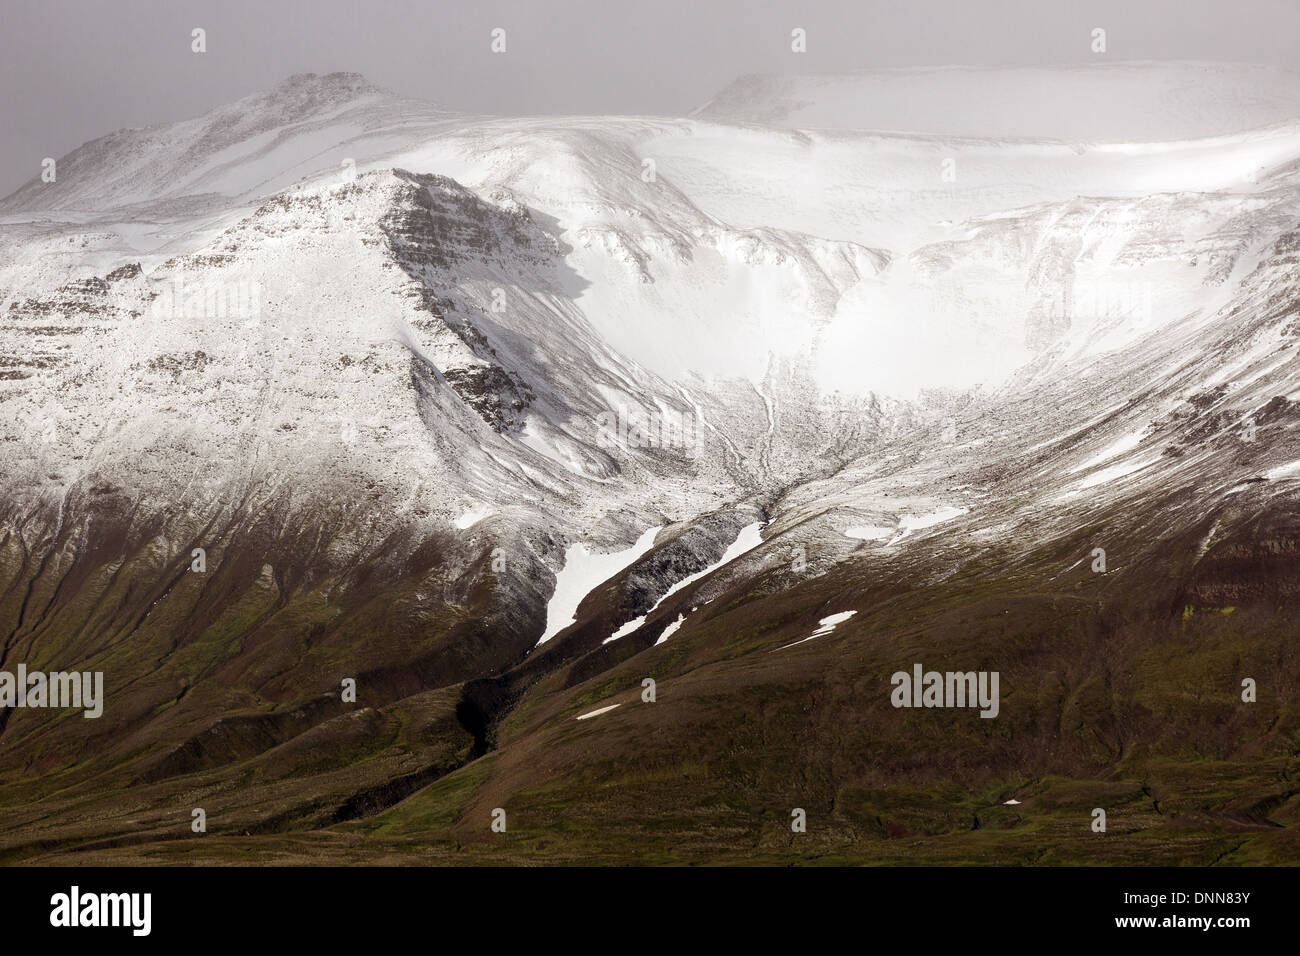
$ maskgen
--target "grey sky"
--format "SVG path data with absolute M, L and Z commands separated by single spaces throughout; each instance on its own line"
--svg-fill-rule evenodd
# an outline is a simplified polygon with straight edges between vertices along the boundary
M 772 0 L 319 0 L 152 0 L 0 0 L 0 196 L 37 174 L 42 156 L 61 156 L 81 143 L 122 127 L 150 125 L 188 118 L 301 72 L 357 71 L 382 86 L 458 109 L 499 113 L 685 113 L 739 75 L 751 72 L 832 72 L 879 67 L 946 65 L 1040 65 L 1090 62 L 1089 31 L 1105 26 L 1111 59 L 1186 59 L 1300 65 L 1300 4 L 1293 0 Z M 489 53 L 489 31 L 498 25 L 508 30 L 509 50 L 503 57 Z M 789 30 L 796 25 L 808 30 L 808 53 L 798 57 L 789 50 Z M 190 53 L 190 30 L 207 30 L 208 53 Z

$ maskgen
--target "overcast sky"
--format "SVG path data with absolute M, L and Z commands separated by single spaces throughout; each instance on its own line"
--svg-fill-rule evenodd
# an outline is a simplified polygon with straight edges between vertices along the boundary
M 458 109 L 498 113 L 686 113 L 743 72 L 832 72 L 879 67 L 951 65 L 1038 65 L 1097 62 L 1089 48 L 1092 27 L 1107 29 L 1109 59 L 1184 59 L 1251 62 L 1290 67 L 1300 64 L 1300 0 L 694 0 L 221 0 L 212 3 L 181 0 L 0 0 L 0 197 L 39 172 L 41 157 L 60 157 L 81 143 L 117 129 L 180 120 L 274 84 L 293 72 L 355 71 L 388 88 Z M 790 53 L 790 29 L 808 30 L 807 54 Z M 507 29 L 507 54 L 490 54 L 490 30 Z M 206 29 L 207 53 L 191 53 L 191 29 Z

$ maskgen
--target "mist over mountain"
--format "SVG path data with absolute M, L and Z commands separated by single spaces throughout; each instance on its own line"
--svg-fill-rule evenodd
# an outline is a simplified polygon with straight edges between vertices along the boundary
M 1080 140 L 1106 142 L 1161 142 L 1232 134 L 1295 119 L 1300 106 L 1300 72 L 1262 65 L 1167 61 L 1120 61 L 1073 67 L 970 68 L 958 66 L 865 71 L 825 75 L 753 75 L 741 77 L 696 111 L 695 116 L 780 127 L 876 130 L 965 137 Z

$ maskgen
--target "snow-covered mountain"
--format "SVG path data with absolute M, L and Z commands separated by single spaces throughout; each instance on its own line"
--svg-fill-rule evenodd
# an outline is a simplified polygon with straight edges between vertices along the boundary
M 0 630 L 3 659 L 103 666 L 117 695 L 112 718 L 92 730 L 105 770 L 147 785 L 152 815 L 190 773 L 228 789 L 243 762 L 285 761 L 307 789 L 275 809 L 244 796 L 239 818 L 253 827 L 279 813 L 367 816 L 501 744 L 505 726 L 522 741 L 562 695 L 660 646 L 719 647 L 711 619 L 740 612 L 739 632 L 791 655 L 823 655 L 831 630 L 793 651 L 830 614 L 836 639 L 874 625 L 866 603 L 999 567 L 1045 588 L 1087 563 L 1081 535 L 1121 536 L 1198 540 L 1190 561 L 1291 546 L 1242 529 L 1292 505 L 1300 470 L 1296 231 L 1300 216 L 1300 87 L 1276 71 L 1183 65 L 1060 70 L 964 71 L 741 80 L 692 117 L 468 117 L 385 93 L 353 74 L 305 75 L 191 121 L 103 136 L 58 161 L 56 182 L 33 181 L 0 203 Z M 333 777 L 293 748 L 351 738 L 335 692 L 342 676 L 360 676 L 374 720 L 445 728 Z M 32 711 L 0 714 L 0 736 L 13 766 L 37 766 L 72 732 L 66 722 Z M 1194 605 L 1221 584 L 1182 564 L 1172 588 Z M 1235 601 L 1272 585 L 1234 581 Z M 114 832 L 113 812 L 77 834 Z

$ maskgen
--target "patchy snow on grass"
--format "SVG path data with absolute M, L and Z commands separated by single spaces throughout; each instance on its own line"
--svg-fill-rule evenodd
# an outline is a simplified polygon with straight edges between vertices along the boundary
M 690 575 L 673 585 L 656 603 L 655 607 L 661 605 L 668 597 L 735 560 L 762 543 L 761 530 L 764 522 L 756 522 L 742 528 L 737 537 L 716 562 L 703 570 Z
M 933 511 L 920 514 L 904 514 L 899 516 L 897 523 L 894 527 L 874 525 L 854 526 L 843 531 L 844 536 L 855 539 L 871 541 L 887 541 L 888 545 L 893 545 L 917 531 L 932 527 L 968 512 L 968 508 L 949 506 L 942 506 Z
M 576 612 L 583 599 L 596 587 L 633 563 L 651 549 L 660 527 L 654 527 L 644 532 L 633 545 L 624 550 L 608 554 L 592 553 L 581 542 L 571 545 L 566 552 L 565 565 L 557 576 L 555 591 L 548 603 L 546 628 L 537 645 L 542 644 L 576 621 Z
M 625 623 L 601 643 L 609 643 L 634 632 L 643 624 L 650 614 L 666 601 L 671 595 L 728 564 L 762 543 L 761 532 L 764 522 L 756 522 L 742 528 L 735 540 L 715 563 L 696 573 L 689 575 L 676 583 L 643 615 Z
M 611 705 L 588 712 L 584 714 L 576 716 L 575 720 L 585 720 L 610 711 L 621 705 L 616 703 L 616 704 Z
M 784 649 L 830 633 L 835 629 L 837 625 L 846 621 L 857 613 L 856 609 L 844 612 L 840 612 L 821 619 L 818 628 L 814 630 L 810 636 L 775 649 L 776 650 Z

